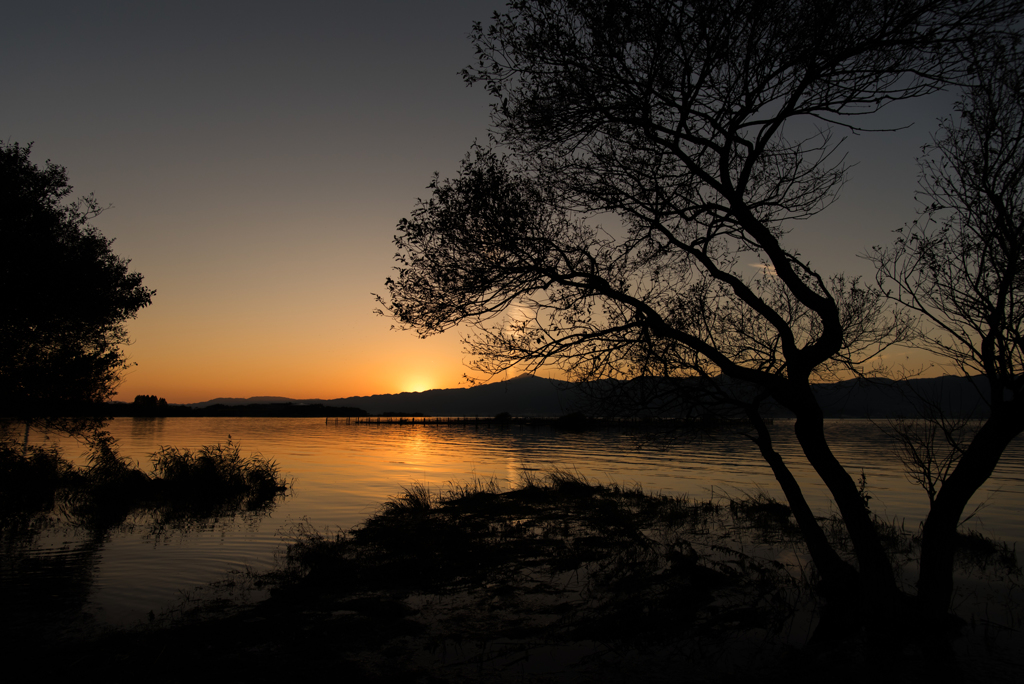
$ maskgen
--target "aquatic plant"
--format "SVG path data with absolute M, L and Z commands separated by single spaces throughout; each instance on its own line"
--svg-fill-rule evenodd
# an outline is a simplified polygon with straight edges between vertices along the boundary
M 5 527 L 41 514 L 61 515 L 67 522 L 97 531 L 109 530 L 122 524 L 132 515 L 148 516 L 152 533 L 159 535 L 169 530 L 203 526 L 223 516 L 262 514 L 269 510 L 290 485 L 275 462 L 258 454 L 242 457 L 239 445 L 231 441 L 194 450 L 163 447 L 152 456 L 152 473 L 143 472 L 137 462 L 120 454 L 115 439 L 104 430 L 89 435 L 84 466 L 77 466 L 65 458 L 58 446 L 23 446 L 8 438 L 0 440 L 0 513 Z
M 403 494 L 392 497 L 382 505 L 382 511 L 397 513 L 403 511 L 418 511 L 422 512 L 429 511 L 433 506 L 433 502 L 428 485 L 416 483 L 403 487 Z
M 287 482 L 279 475 L 279 468 L 274 460 L 256 454 L 246 457 L 241 457 L 240 446 L 229 439 L 227 443 L 201 447 L 195 451 L 166 446 L 152 455 L 153 474 L 162 482 L 162 487 L 171 495 L 188 497 L 193 499 L 222 498 L 241 495 L 250 507 L 287 489 Z
M 148 478 L 140 471 L 138 462 L 123 455 L 118 451 L 116 439 L 109 433 L 105 431 L 98 431 L 88 436 L 86 440 L 89 450 L 86 455 L 87 468 L 86 475 L 95 484 L 105 483 L 115 486 L 125 486 L 128 480 L 140 482 Z
M 493 477 L 485 480 L 477 477 L 465 482 L 448 482 L 445 488 L 438 496 L 438 500 L 441 504 L 456 500 L 485 499 L 498 495 L 501 491 L 500 483 Z

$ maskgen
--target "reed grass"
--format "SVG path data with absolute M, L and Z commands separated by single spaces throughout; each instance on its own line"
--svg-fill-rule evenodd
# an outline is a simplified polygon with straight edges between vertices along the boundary
M 149 518 L 155 534 L 208 525 L 210 520 L 233 514 L 258 515 L 266 513 L 289 486 L 275 461 L 258 454 L 242 457 L 239 444 L 230 441 L 193 450 L 163 447 L 151 456 L 151 473 L 144 472 L 138 463 L 120 454 L 115 440 L 106 432 L 98 431 L 88 437 L 84 466 L 77 466 L 65 458 L 57 446 L 30 446 L 26 449 L 8 438 L 0 440 L 0 523 L 46 515 L 59 515 L 69 522 L 95 530 L 107 530 L 122 524 L 129 516 L 140 514 Z
M 991 539 L 974 530 L 968 530 L 957 534 L 957 562 L 962 566 L 976 568 L 998 568 L 1019 578 L 1024 579 L 1024 573 L 1017 559 L 1016 548 L 1004 542 Z
M 459 500 L 486 499 L 499 495 L 501 491 L 501 487 L 497 479 L 493 477 L 485 480 L 478 477 L 474 478 L 465 482 L 449 482 L 438 497 L 439 503 L 443 504 Z
M 242 495 L 249 501 L 261 500 L 286 490 L 287 484 L 281 477 L 276 462 L 259 454 L 243 457 L 240 446 L 229 439 L 227 443 L 201 447 L 194 451 L 172 447 L 163 447 L 151 456 L 154 477 L 162 481 L 167 490 L 176 494 L 200 497 L 226 497 Z
M 408 486 L 403 486 L 403 493 L 391 498 L 382 505 L 382 511 L 397 513 L 402 511 L 419 512 L 430 511 L 434 505 L 428 485 L 415 483 Z

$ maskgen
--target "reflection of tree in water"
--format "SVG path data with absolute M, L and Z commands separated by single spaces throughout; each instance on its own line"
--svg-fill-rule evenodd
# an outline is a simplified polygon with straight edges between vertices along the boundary
M 143 443 L 157 444 L 164 443 L 157 437 L 163 433 L 165 425 L 165 417 L 161 416 L 136 416 L 131 419 L 131 435 L 132 439 Z
M 101 550 L 114 533 L 143 531 L 143 535 L 158 539 L 174 534 L 184 535 L 236 524 L 252 525 L 272 511 L 288 489 L 274 462 L 257 455 L 242 458 L 238 444 L 207 446 L 194 451 L 165 447 L 153 455 L 153 473 L 144 473 L 137 464 L 117 453 L 115 440 L 102 431 L 90 438 L 86 466 L 77 467 L 62 457 L 59 447 L 30 447 L 25 451 L 12 440 L 0 441 L 0 538 L 4 555 L 0 563 L 0 608 L 5 616 L 4 631 L 11 635 L 27 630 L 51 632 L 81 627 Z M 58 549 L 44 549 L 46 538 L 60 539 Z

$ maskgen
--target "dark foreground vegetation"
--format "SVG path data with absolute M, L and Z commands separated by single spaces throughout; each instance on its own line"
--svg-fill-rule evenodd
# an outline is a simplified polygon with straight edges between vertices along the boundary
M 359 408 L 311 403 L 280 402 L 276 403 L 255 403 L 240 405 L 215 404 L 204 406 L 170 404 L 164 399 L 151 395 L 138 395 L 132 404 L 118 401 L 70 404 L 61 403 L 39 406 L 32 412 L 23 412 L 21 417 L 47 425 L 51 415 L 63 416 L 65 422 L 77 420 L 92 425 L 101 424 L 110 417 L 266 417 L 282 418 L 301 417 L 310 418 L 367 416 L 367 412 Z
M 1006 646 L 1007 630 L 961 623 L 949 635 L 957 651 L 926 652 L 913 639 L 880 647 L 856 629 L 821 632 L 814 571 L 799 564 L 802 541 L 787 507 L 759 494 L 735 501 L 698 501 L 649 494 L 638 489 L 596 485 L 573 473 L 557 471 L 502 493 L 493 481 L 456 485 L 438 494 L 416 484 L 388 502 L 361 526 L 345 532 L 323 532 L 299 524 L 277 573 L 234 575 L 206 596 L 142 628 L 60 642 L 21 632 L 4 638 L 30 653 L 60 649 L 63 674 L 103 673 L 107 681 L 180 681 L 199 672 L 211 679 L 230 681 L 276 681 L 321 674 L 346 681 L 508 682 L 731 681 L 862 681 L 955 680 L 1013 681 L 1015 655 Z M 999 581 L 1003 597 L 1019 600 L 1021 573 L 1011 550 L 976 536 L 964 537 L 959 558 L 965 570 Z M 915 537 L 900 528 L 878 523 L 895 563 L 905 562 L 917 552 Z M 822 521 L 838 544 L 847 546 L 841 522 Z M 265 598 L 254 605 L 228 600 L 256 592 Z M 957 638 L 958 633 L 985 631 L 987 640 Z M 1018 623 L 1022 611 L 1010 608 Z
M 336 406 L 317 403 L 277 402 L 272 403 L 228 404 L 219 403 L 203 406 L 168 404 L 164 399 L 151 395 L 138 395 L 132 403 L 116 402 L 109 402 L 100 406 L 90 407 L 91 414 L 107 417 L 276 417 L 349 417 L 364 416 L 368 413 L 363 409 L 345 406 Z

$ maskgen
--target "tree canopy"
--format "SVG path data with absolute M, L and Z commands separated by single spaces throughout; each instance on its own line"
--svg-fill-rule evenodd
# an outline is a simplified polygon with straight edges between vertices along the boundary
M 788 498 L 830 601 L 857 596 L 849 607 L 895 629 L 899 590 L 866 505 L 853 479 L 829 448 L 811 383 L 843 368 L 856 371 L 887 347 L 916 332 L 905 312 L 887 305 L 885 292 L 849 277 L 819 274 L 786 238 L 794 221 L 819 214 L 833 202 L 849 171 L 841 152 L 842 132 L 871 130 L 874 113 L 895 102 L 919 97 L 970 79 L 968 47 L 1008 33 L 1021 12 L 1019 3 L 994 0 L 822 1 L 512 0 L 508 12 L 473 30 L 479 63 L 463 72 L 468 83 L 482 83 L 493 96 L 493 149 L 481 149 L 465 160 L 455 179 L 433 179 L 430 196 L 397 226 L 398 272 L 380 303 L 400 324 L 424 335 L 467 324 L 476 331 L 466 339 L 478 367 L 488 372 L 555 361 L 574 379 L 631 378 L 647 374 L 729 380 L 714 386 L 752 421 L 753 437 Z M 855 565 L 841 558 L 826 538 L 784 459 L 774 450 L 759 403 L 769 397 L 796 414 L 795 431 L 807 460 L 832 494 L 856 551 Z M 593 219 L 609 214 L 622 224 L 599 227 Z
M 992 382 L 987 400 L 996 407 L 1013 396 L 1024 396 L 1024 74 L 1024 55 L 1016 44 L 998 44 L 973 57 L 971 80 L 950 116 L 943 118 L 931 144 L 925 146 L 922 160 L 921 197 L 924 202 L 921 219 L 901 229 L 895 245 L 876 247 L 869 256 L 879 267 L 879 285 L 888 289 L 895 300 L 920 314 L 925 322 L 921 343 L 966 375 L 986 375 Z
M 103 209 L 92 194 L 72 201 L 66 168 L 47 161 L 42 169 L 30 160 L 31 145 L 0 144 L 0 240 L 5 248 L 0 253 L 0 291 L 4 292 L 3 315 L 0 319 L 0 416 L 22 419 L 54 419 L 110 399 L 128 364 L 123 346 L 130 342 L 124 324 L 151 302 L 154 291 L 142 285 L 142 275 L 129 270 L 129 261 L 111 251 L 112 240 L 106 238 L 90 223 Z

